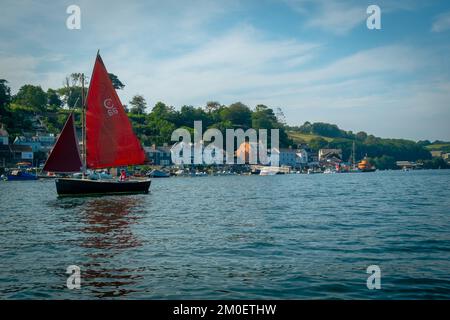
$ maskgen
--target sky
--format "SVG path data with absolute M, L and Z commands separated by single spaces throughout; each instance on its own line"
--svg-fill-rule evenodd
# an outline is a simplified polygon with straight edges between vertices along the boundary
M 134 94 L 143 94 L 150 108 L 160 100 L 179 109 L 182 105 L 204 106 L 208 100 L 228 105 L 239 100 L 252 108 L 259 104 L 282 109 L 289 125 L 300 125 L 306 121 L 333 123 L 346 130 L 365 131 L 380 137 L 439 140 L 450 140 L 450 1 L 356 0 L 234 0 L 210 1 L 206 0 L 124 1 L 109 0 L 55 1 L 2 0 L 0 4 L 2 15 L 0 22 L 0 78 L 8 80 L 14 94 L 24 84 L 41 85 L 44 89 L 61 87 L 66 76 L 74 72 L 91 73 L 98 49 L 109 72 L 116 74 L 126 87 L 117 92 L 125 105 Z M 369 30 L 365 22 L 370 15 L 366 12 L 368 5 L 377 5 L 381 10 L 381 29 Z M 67 29 L 66 22 L 70 15 L 66 11 L 70 5 L 78 5 L 81 11 L 81 29 Z

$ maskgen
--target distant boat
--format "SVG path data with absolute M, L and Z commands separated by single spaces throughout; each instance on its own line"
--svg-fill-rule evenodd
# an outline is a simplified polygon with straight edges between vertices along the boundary
M 145 160 L 145 153 L 139 141 L 133 132 L 130 122 L 109 77 L 108 72 L 98 52 L 96 59 L 86 100 L 84 98 L 84 75 L 81 76 L 82 86 L 82 129 L 83 149 L 80 153 L 74 122 L 74 114 L 70 114 L 58 139 L 48 159 L 44 166 L 43 171 L 59 173 L 71 173 L 82 172 L 82 179 L 66 178 L 55 178 L 57 193 L 61 196 L 71 196 L 117 194 L 148 193 L 151 181 L 147 179 L 118 181 L 113 179 L 103 179 L 91 180 L 87 175 L 87 168 L 92 170 L 143 164 Z
M 8 175 L 7 173 L 6 179 L 9 181 L 23 181 L 38 180 L 38 176 L 34 174 L 29 173 L 24 170 L 20 169 L 14 169 L 16 170 L 12 170 Z
M 376 171 L 376 168 L 368 161 L 367 156 L 362 160 L 358 163 L 356 165 L 355 156 L 355 142 L 353 141 L 352 153 L 351 158 L 352 156 L 352 165 L 349 171 L 347 172 L 352 173 L 372 172 Z
M 170 177 L 170 173 L 159 170 L 154 169 L 148 173 L 149 176 L 155 178 L 166 178 Z
M 307 170 L 307 174 L 316 174 L 321 173 L 323 172 L 319 169 L 316 169 L 310 168 Z
M 260 171 L 259 175 L 262 176 L 269 176 L 278 174 L 279 171 L 277 167 L 271 168 L 273 167 L 264 167 L 260 169 Z
M 367 159 L 364 159 L 358 163 L 358 169 L 362 172 L 372 172 L 376 171 L 376 168 L 372 165 L 371 165 Z

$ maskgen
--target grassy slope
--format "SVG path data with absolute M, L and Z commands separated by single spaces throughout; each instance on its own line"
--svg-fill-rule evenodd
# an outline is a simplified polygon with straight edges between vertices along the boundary
M 441 150 L 445 152 L 450 152 L 450 143 L 447 143 L 443 144 L 433 144 L 426 146 L 427 149 L 431 151 L 441 151 Z
M 324 139 L 329 142 L 330 142 L 334 139 L 332 138 L 317 135 L 309 134 L 305 134 L 297 132 L 290 131 L 289 130 L 288 135 L 295 143 L 300 143 L 298 142 L 304 141 L 308 143 L 311 139 L 320 137 Z
M 294 143 L 299 143 L 303 141 L 305 141 L 307 144 L 311 139 L 320 137 L 330 142 L 334 139 L 332 138 L 317 135 L 298 133 L 299 132 L 288 131 L 288 136 L 292 139 L 293 139 Z M 432 144 L 425 147 L 430 151 L 434 151 L 435 150 L 439 151 L 450 152 L 450 142 L 446 143 L 434 144 Z

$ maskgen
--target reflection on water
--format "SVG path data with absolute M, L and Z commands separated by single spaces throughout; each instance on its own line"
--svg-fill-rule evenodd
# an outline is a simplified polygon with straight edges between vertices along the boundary
M 132 225 L 139 223 L 140 218 L 136 213 L 140 203 L 140 198 L 132 197 L 114 197 L 88 199 L 85 204 L 81 216 L 83 226 L 80 231 L 85 235 L 84 239 L 80 246 L 87 249 L 85 255 L 87 259 L 82 265 L 82 279 L 84 288 L 88 287 L 96 297 L 104 297 L 123 296 L 135 291 L 127 288 L 135 287 L 138 280 L 143 277 L 134 270 L 122 266 L 115 268 L 113 261 L 125 251 L 142 245 L 141 241 L 133 234 Z
M 449 269 L 450 225 L 448 186 L 450 182 L 450 170 L 425 170 L 410 172 L 397 171 L 350 175 L 299 175 L 206 177 L 199 179 L 161 179 L 155 182 L 151 194 L 145 195 L 89 198 L 57 199 L 53 180 L 18 183 L 0 183 L 0 299 L 91 299 L 120 297 L 130 299 L 306 299 L 310 298 L 385 299 L 448 299 L 450 295 Z M 366 267 L 378 264 L 382 271 L 382 290 L 368 290 Z M 81 269 L 81 290 L 69 290 L 66 285 L 68 265 L 78 265 Z
M 139 241 L 133 234 L 131 230 L 130 225 L 138 222 L 139 217 L 130 213 L 131 211 L 138 206 L 138 199 L 134 198 L 112 198 L 108 199 L 101 198 L 88 201 L 83 212 L 85 227 L 80 230 L 88 235 L 82 246 L 89 248 L 104 249 L 109 251 L 100 253 L 112 256 L 117 253 L 117 249 L 133 248 L 142 245 Z

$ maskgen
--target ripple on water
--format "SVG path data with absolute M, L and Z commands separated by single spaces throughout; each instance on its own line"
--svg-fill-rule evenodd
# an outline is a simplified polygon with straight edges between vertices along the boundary
M 414 172 L 381 172 L 357 175 L 298 175 L 259 177 L 228 176 L 221 177 L 154 179 L 150 195 L 116 197 L 56 199 L 53 181 L 0 183 L 0 242 L 0 297 L 12 299 L 96 299 L 100 298 L 197 299 L 263 299 L 355 298 L 370 299 L 450 299 L 450 225 L 448 187 L 450 180 L 450 170 Z M 80 265 L 82 273 L 82 290 L 71 291 L 65 288 L 67 265 Z M 379 265 L 382 271 L 382 291 L 368 290 L 366 267 L 373 264 Z

